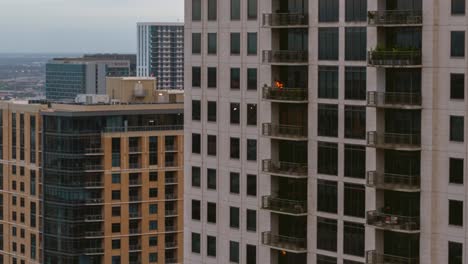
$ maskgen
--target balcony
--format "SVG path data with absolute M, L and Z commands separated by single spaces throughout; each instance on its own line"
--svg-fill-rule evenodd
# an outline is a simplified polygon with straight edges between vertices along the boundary
M 368 21 L 369 25 L 382 26 L 409 26 L 422 25 L 423 21 L 423 16 L 421 10 L 381 10 L 377 11 L 368 11 Z
M 421 138 L 420 134 L 412 134 L 390 133 L 383 133 L 379 134 L 374 131 L 367 133 L 367 145 L 370 147 L 381 148 L 385 149 L 406 150 L 421 150 Z
M 367 105 L 371 107 L 391 108 L 414 109 L 420 109 L 422 102 L 421 93 L 408 93 L 386 92 L 378 92 L 372 91 L 368 92 L 367 101 Z
M 280 102 L 295 103 L 307 103 L 308 99 L 308 90 L 304 88 L 284 88 L 280 89 L 275 87 L 269 87 L 265 85 L 263 88 L 263 99 L 268 100 Z
M 129 245 L 129 251 L 141 251 L 141 247 L 142 248 L 140 244 L 132 244 L 134 245 Z
M 300 51 L 278 50 L 269 50 L 267 51 L 263 51 L 262 57 L 263 63 L 282 64 L 303 64 L 307 65 L 308 63 L 308 51 Z
M 179 167 L 178 164 L 177 160 L 166 160 L 165 163 L 165 167 L 168 168 L 175 168 Z
M 135 228 L 129 228 L 129 233 L 132 234 L 140 234 L 141 232 L 141 228 L 137 227 Z
M 141 201 L 141 195 L 130 195 L 129 198 L 129 200 L 133 202 L 137 202 Z
M 85 155 L 93 156 L 96 155 L 103 155 L 104 153 L 104 152 L 103 148 L 86 148 L 85 151 Z
M 84 167 L 85 171 L 89 172 L 102 171 L 104 170 L 104 166 L 100 164 L 86 164 Z
M 379 253 L 377 251 L 373 250 L 371 251 L 367 251 L 366 254 L 366 264 L 383 264 L 381 263 L 388 264 L 386 263 L 395 264 L 418 264 L 420 263 L 418 258 L 414 258 L 397 256 Z
M 166 185 L 177 184 L 178 182 L 177 178 L 176 176 L 172 176 L 170 177 L 166 177 L 165 179 L 165 183 Z
M 267 160 L 262 160 L 262 171 L 267 174 L 273 174 L 287 177 L 300 178 L 306 178 L 308 171 L 308 167 L 306 163 L 297 163 L 277 161 Z
M 141 169 L 142 167 L 141 163 L 129 163 L 129 168 L 132 169 Z
M 375 227 L 380 229 L 408 233 L 415 233 L 419 232 L 420 228 L 420 217 L 399 216 L 401 215 L 388 214 L 377 211 L 368 211 L 367 214 L 367 224 Z
M 375 49 L 377 50 L 372 50 L 368 52 L 368 65 L 376 67 L 420 67 L 422 63 L 422 54 L 421 50 L 399 50 L 397 49 L 389 50 Z
M 102 231 L 86 231 L 85 233 L 85 237 L 99 237 L 104 236 L 104 232 Z
M 88 181 L 84 183 L 86 189 L 87 188 L 102 188 L 104 187 L 104 183 L 100 181 Z
M 129 212 L 129 218 L 135 219 L 136 218 L 140 218 L 142 217 L 141 212 L 137 212 L 139 211 L 135 212 Z
M 165 231 L 168 232 L 173 232 L 177 231 L 177 226 L 175 225 L 166 225 L 165 227 Z
M 280 250 L 282 250 L 294 253 L 307 253 L 307 238 L 286 237 L 288 236 L 275 235 L 270 232 L 262 232 L 262 243 L 267 246 Z
M 103 216 L 100 214 L 96 215 L 86 215 L 85 217 L 85 221 L 90 222 L 99 221 L 103 221 Z
M 165 245 L 166 249 L 169 248 L 177 248 L 178 246 L 177 241 L 165 241 Z
M 142 151 L 142 147 L 140 146 L 130 146 L 129 149 L 129 153 L 141 153 Z
M 104 249 L 102 248 L 85 248 L 84 251 L 85 255 L 99 255 L 104 253 Z
M 134 186 L 138 186 L 142 185 L 142 182 L 140 178 L 136 179 L 129 179 L 129 185 Z
M 100 204 L 104 203 L 104 199 L 100 198 L 87 198 L 85 201 L 86 204 Z
M 420 175 L 404 175 L 385 173 L 378 173 L 375 171 L 367 171 L 367 187 L 374 187 L 380 189 L 393 190 L 397 191 L 410 192 L 420 192 Z
M 262 132 L 263 136 L 267 136 L 268 137 L 284 139 L 293 140 L 298 140 L 300 141 L 307 140 L 307 128 L 304 126 L 279 125 L 269 123 L 264 123 L 262 127 Z
M 165 195 L 165 199 L 168 200 L 173 200 L 177 199 L 178 196 L 177 193 L 166 193 Z
M 308 27 L 308 16 L 307 14 L 299 13 L 270 13 L 268 14 L 263 14 L 263 27 L 282 28 L 295 27 L 299 27 L 303 28 Z
M 173 258 L 169 259 L 165 259 L 165 263 L 168 264 L 177 264 L 179 263 L 178 260 L 179 259 Z
M 272 196 L 262 196 L 262 209 L 270 210 L 277 213 L 293 215 L 307 215 L 307 202 L 303 201 L 284 199 L 279 198 Z

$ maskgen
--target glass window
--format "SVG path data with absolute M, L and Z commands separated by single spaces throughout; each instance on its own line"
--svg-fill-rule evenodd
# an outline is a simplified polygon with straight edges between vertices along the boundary
M 208 21 L 215 21 L 217 18 L 217 0 L 208 0 L 208 11 L 207 13 L 208 17 Z
M 451 34 L 451 56 L 454 57 L 464 57 L 465 55 L 465 32 L 463 31 L 452 31 Z
M 459 226 L 463 226 L 463 201 L 451 200 L 449 200 L 449 225 Z
M 200 100 L 192 100 L 192 120 L 195 121 L 200 121 L 201 119 L 201 104 Z
M 216 257 L 216 237 L 212 236 L 207 236 L 207 256 L 214 257 Z
M 201 19 L 201 0 L 192 0 L 192 21 L 200 21 Z
M 231 172 L 230 175 L 230 192 L 233 194 L 239 194 L 240 192 L 240 174 L 235 172 Z
M 230 49 L 231 55 L 239 55 L 240 53 L 240 33 L 231 33 L 230 36 Z
M 257 69 L 255 68 L 248 68 L 247 71 L 247 90 L 257 90 Z
M 465 78 L 464 74 L 451 74 L 450 77 L 450 95 L 451 99 L 464 99 L 464 88 Z
M 365 178 L 366 170 L 366 150 L 365 146 L 353 145 L 345 144 L 344 163 L 344 176 L 347 177 L 363 179 Z
M 464 182 L 464 161 L 463 159 L 455 158 L 450 158 L 449 161 L 449 182 L 455 184 L 463 184 Z
M 325 28 L 319 28 L 319 56 L 318 54 L 319 60 L 338 60 L 339 52 L 339 39 L 338 28 L 327 28 L 323 27 Z
M 201 87 L 201 71 L 200 67 L 192 67 L 192 87 L 197 88 Z
M 338 66 L 319 66 L 318 71 L 318 98 L 338 99 Z
M 209 169 L 211 168 L 207 169 L 207 188 L 209 189 L 216 190 L 217 184 L 217 176 L 216 169 Z
M 216 156 L 217 152 L 217 139 L 215 135 L 208 135 L 207 138 L 207 154 L 210 156 Z
M 208 101 L 207 104 L 207 121 L 210 122 L 216 122 L 217 120 L 217 102 L 215 101 Z
M 348 255 L 351 255 L 360 257 L 364 257 L 365 247 L 365 228 L 363 224 L 356 223 L 344 221 L 343 248 L 343 252 Z
M 448 244 L 448 264 L 462 264 L 463 262 L 463 244 L 461 243 L 453 242 L 449 241 Z
M 316 264 L 338 264 L 337 259 L 336 257 L 332 257 L 324 255 L 321 255 L 317 254 L 316 259 Z
M 367 32 L 365 27 L 347 27 L 345 30 L 345 60 L 356 61 L 365 61 L 367 56 Z
M 239 227 L 239 212 L 240 212 L 239 208 L 235 207 L 230 207 L 230 227 L 238 229 Z
M 345 67 L 345 99 L 352 100 L 366 100 L 366 92 L 367 88 L 366 79 L 367 81 L 366 72 L 366 67 Z
M 257 19 L 257 0 L 247 0 L 247 17 L 249 20 L 253 20 Z
M 210 223 L 216 223 L 216 203 L 207 202 L 207 222 Z
M 193 166 L 192 169 L 192 187 L 201 187 L 201 171 L 200 167 L 197 167 Z
M 207 53 L 212 55 L 216 55 L 217 53 L 217 33 L 208 33 L 208 49 Z
M 240 122 L 240 104 L 238 103 L 230 103 L 230 123 L 233 124 L 239 124 Z
M 239 138 L 235 138 L 231 137 L 230 140 L 230 158 L 233 159 L 239 159 L 240 157 L 240 140 Z
M 464 140 L 464 117 L 462 116 L 450 116 L 450 141 L 461 142 L 465 141 Z
M 344 215 L 362 218 L 366 217 L 365 216 L 365 186 L 356 184 L 344 183 Z
M 250 161 L 256 161 L 257 159 L 257 140 L 253 139 L 247 139 L 247 160 Z
M 465 0 L 451 0 L 451 14 L 454 15 L 464 15 L 465 13 Z
M 339 16 L 339 1 L 337 0 L 319 0 L 319 22 L 338 22 Z
M 230 71 L 230 88 L 233 89 L 240 89 L 240 69 L 238 68 L 231 68 Z
M 112 173 L 112 183 L 115 184 L 120 184 L 121 179 L 120 178 L 120 173 Z
M 345 3 L 345 18 L 346 22 L 356 22 L 360 21 L 365 22 L 367 21 L 367 0 L 346 0 Z
M 149 245 L 150 247 L 154 247 L 157 246 L 158 242 L 158 237 L 156 236 L 152 236 L 150 237 L 149 238 Z
M 240 0 L 231 0 L 231 10 L 230 14 L 231 20 L 240 20 Z
M 192 153 L 195 154 L 200 154 L 201 152 L 201 138 L 200 134 L 193 133 L 192 136 Z
M 337 212 L 338 199 L 337 196 L 337 182 L 332 181 L 320 180 L 320 178 L 317 182 L 317 210 L 323 212 L 333 213 L 336 214 Z
M 337 220 L 319 217 L 317 219 L 317 249 L 325 250 L 335 252 L 337 251 Z
M 200 54 L 201 52 L 201 33 L 192 33 L 192 54 Z
M 199 254 L 201 252 L 200 247 L 200 234 L 198 233 L 192 233 L 191 236 L 192 240 L 191 247 L 192 245 L 191 249 L 192 253 L 197 253 Z
M 256 228 L 257 220 L 256 210 L 253 210 L 247 209 L 246 220 L 246 227 L 247 231 L 249 231 L 256 232 Z
M 257 175 L 247 174 L 247 195 L 250 196 L 256 196 L 257 194 Z
M 201 220 L 200 205 L 201 205 L 199 200 L 192 200 L 192 220 Z
M 208 67 L 207 72 L 207 80 L 208 78 L 207 87 L 210 88 L 216 88 L 217 86 L 217 68 L 215 67 Z
M 230 262 L 235 263 L 239 263 L 239 242 L 231 241 L 230 240 L 229 258 Z
M 156 253 L 149 253 L 149 261 L 150 263 L 154 263 L 157 262 L 158 254 Z
M 120 249 L 121 245 L 120 240 L 118 239 L 113 239 L 112 242 L 112 249 Z
M 258 125 L 257 124 L 257 104 L 247 104 L 247 125 L 254 126 Z
M 338 145 L 335 143 L 322 142 L 318 142 L 318 161 L 317 170 L 319 174 L 336 175 L 338 174 Z
M 345 138 L 360 139 L 366 139 L 366 106 L 345 106 Z
M 112 200 L 120 200 L 120 190 L 113 190 L 112 193 Z
M 257 53 L 257 33 L 247 33 L 247 55 L 256 55 Z
M 254 245 L 247 244 L 246 247 L 246 264 L 255 264 L 257 263 L 256 258 L 256 246 Z
M 318 130 L 318 136 L 334 137 L 338 137 L 338 105 L 328 104 L 318 104 L 318 125 L 317 123 Z

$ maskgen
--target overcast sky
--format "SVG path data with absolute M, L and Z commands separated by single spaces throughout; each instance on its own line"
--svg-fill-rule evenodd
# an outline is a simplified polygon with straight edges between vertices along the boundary
M 183 0 L 0 0 L 0 53 L 28 52 L 73 53 L 100 52 L 136 52 L 136 22 L 150 22 L 183 21 L 184 10 L 183 5 Z

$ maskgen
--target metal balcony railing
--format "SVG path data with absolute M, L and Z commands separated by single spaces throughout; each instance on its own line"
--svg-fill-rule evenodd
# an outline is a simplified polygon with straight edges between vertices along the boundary
M 162 131 L 179 130 L 183 130 L 183 125 L 164 125 L 158 126 L 154 125 L 156 126 L 138 126 L 118 127 L 106 127 L 103 132 L 106 133 L 124 132 L 149 131 Z
M 373 131 L 367 133 L 367 142 L 368 146 L 373 147 L 379 147 L 392 149 L 393 148 L 402 148 L 400 147 L 409 148 L 420 148 L 421 144 L 421 138 L 420 134 L 411 134 L 389 133 L 378 133 Z
M 262 208 L 265 209 L 278 212 L 280 213 L 297 214 L 306 214 L 307 212 L 307 203 L 305 200 L 303 201 L 284 199 L 279 198 L 272 196 L 263 196 L 262 199 Z
M 130 146 L 129 148 L 129 152 L 133 153 L 137 153 L 142 152 L 142 147 L 140 146 Z
M 104 235 L 104 232 L 102 231 L 86 231 L 85 234 L 86 237 L 99 237 Z
M 415 25 L 422 24 L 423 20 L 423 15 L 421 10 L 379 10 L 377 11 L 368 11 L 368 23 L 371 25 Z
M 174 216 L 177 215 L 177 210 L 175 209 L 166 209 L 165 211 L 165 215 L 166 217 L 170 216 Z
M 269 231 L 262 233 L 262 243 L 265 245 L 269 246 L 286 250 L 297 251 L 306 251 L 307 249 L 307 242 L 306 238 L 289 237 L 285 236 L 277 235 L 273 234 Z
M 129 181 L 129 185 L 140 185 L 142 184 L 142 180 L 140 179 L 130 179 Z
M 100 164 L 86 164 L 84 167 L 86 171 L 100 171 L 104 170 L 104 166 Z
M 104 253 L 104 249 L 102 248 L 86 248 L 84 250 L 86 255 L 87 254 L 102 254 Z
M 421 65 L 422 61 L 422 54 L 421 50 L 402 51 L 394 50 L 372 50 L 368 52 L 368 64 L 372 66 L 382 66 L 397 67 L 416 66 Z
M 141 216 L 141 212 L 129 212 L 129 218 L 140 218 Z
M 100 148 L 86 148 L 85 150 L 85 154 L 91 154 L 89 155 L 96 154 L 103 154 L 104 152 L 103 148 L 98 147 Z
M 277 137 L 296 139 L 306 139 L 307 137 L 307 127 L 305 126 L 280 125 L 279 125 L 268 123 L 264 123 L 262 127 L 262 133 L 264 136 Z
M 403 216 L 385 213 L 377 211 L 367 211 L 367 224 L 378 228 L 391 230 L 396 231 L 410 232 L 419 231 L 420 227 L 420 216 L 409 217 L 411 216 Z
M 367 251 L 366 254 L 366 264 L 383 264 L 381 263 L 388 264 L 419 264 L 419 258 L 404 257 L 379 253 L 377 251 L 373 250 L 371 251 Z
M 139 228 L 129 228 L 129 233 L 132 234 L 137 234 L 141 233 L 141 228 L 137 227 Z
M 308 14 L 298 13 L 271 13 L 267 14 L 263 14 L 263 26 L 266 27 L 303 27 L 308 26 Z
M 104 185 L 104 183 L 100 181 L 88 181 L 86 182 L 85 183 L 85 187 L 103 187 Z
M 284 88 L 280 89 L 275 87 L 270 87 L 266 86 L 262 88 L 264 89 L 262 94 L 264 99 L 268 100 L 287 101 L 307 101 L 308 99 L 308 90 L 304 88 Z
M 170 145 L 165 145 L 165 150 L 168 151 L 176 151 L 177 149 L 177 148 L 176 144 L 168 144 Z
M 165 259 L 165 263 L 168 264 L 177 264 L 179 263 L 178 260 L 179 259 L 173 258 L 169 259 Z
M 129 198 L 130 201 L 141 201 L 141 195 L 130 195 Z
M 299 176 L 306 177 L 307 175 L 308 169 L 308 165 L 305 163 L 297 163 L 287 162 L 277 161 L 267 160 L 263 160 L 262 163 L 262 171 L 265 173 L 282 174 L 294 176 Z
M 368 106 L 379 107 L 393 107 L 397 106 L 410 107 L 420 107 L 422 102 L 421 93 L 408 93 L 386 92 L 379 92 L 371 91 L 368 92 L 367 101 Z
M 171 200 L 172 199 L 177 199 L 177 193 L 166 193 L 165 195 L 165 199 Z
M 85 221 L 99 221 L 103 220 L 103 216 L 99 214 L 100 215 L 86 215 L 85 217 Z
M 175 159 L 174 161 L 165 161 L 165 167 L 169 167 L 173 168 L 178 167 L 178 163 Z
M 177 181 L 177 177 L 175 176 L 171 176 L 173 177 L 166 177 L 165 180 L 165 184 L 174 184 L 178 183 Z
M 176 231 L 177 230 L 177 226 L 175 225 L 167 225 L 169 226 L 165 226 L 165 231 L 172 232 Z
M 85 203 L 90 204 L 100 204 L 104 203 L 104 199 L 100 198 L 87 198 L 85 201 Z
M 375 171 L 367 171 L 367 185 L 370 187 L 374 187 L 383 189 L 396 190 L 416 191 L 420 190 L 420 175 L 405 175 L 386 173 L 378 173 Z
M 178 246 L 177 241 L 165 241 L 165 247 L 168 248 L 174 248 Z
M 132 244 L 134 245 L 129 245 L 129 250 L 134 251 L 138 251 L 142 249 L 140 248 L 142 248 L 140 244 Z
M 262 58 L 264 63 L 307 63 L 308 61 L 308 51 L 300 51 L 280 50 L 265 50 L 267 51 L 263 51 L 263 56 Z
M 141 163 L 129 163 L 129 168 L 132 169 L 138 169 L 142 167 Z

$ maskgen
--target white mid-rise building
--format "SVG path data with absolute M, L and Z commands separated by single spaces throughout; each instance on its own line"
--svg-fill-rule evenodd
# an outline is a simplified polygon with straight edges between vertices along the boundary
M 185 233 L 184 262 L 189 263 L 359 264 L 397 263 L 402 264 L 468 264 L 467 247 L 467 186 L 465 178 L 467 156 L 465 78 L 467 65 L 465 36 L 467 19 L 465 0 L 312 0 L 308 1 L 286 0 L 185 0 L 185 196 Z

